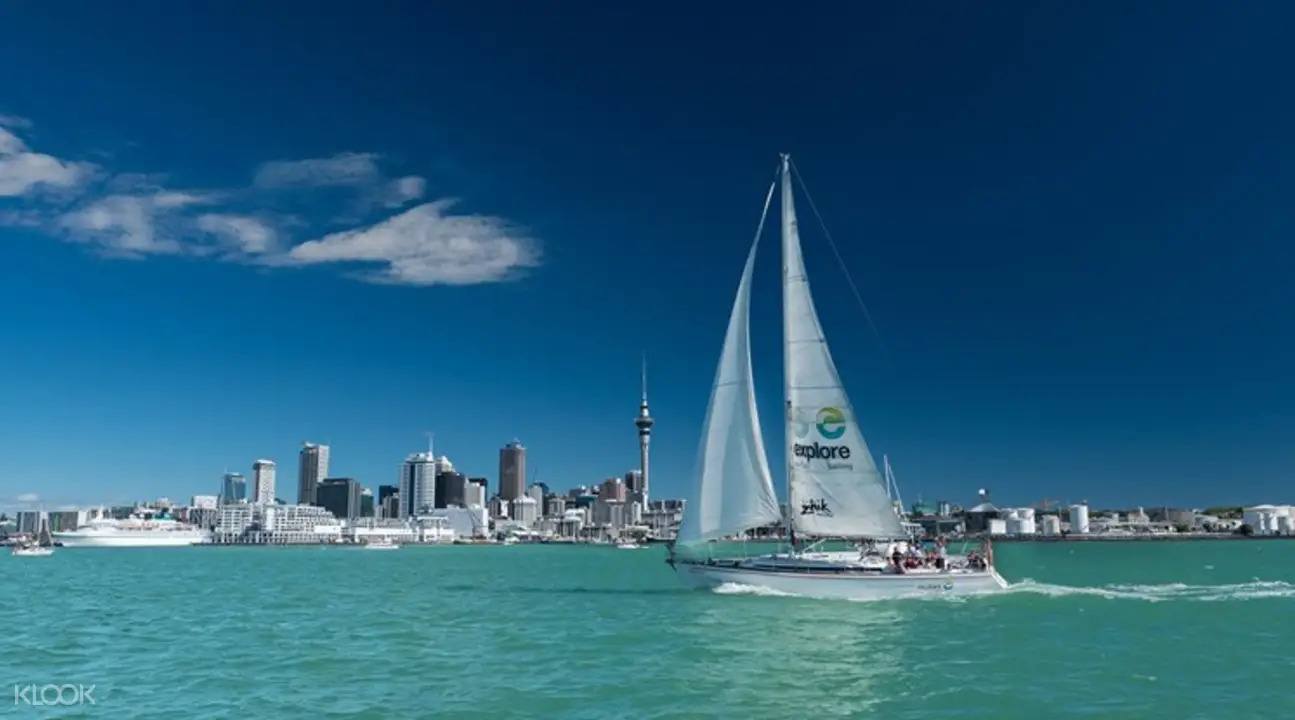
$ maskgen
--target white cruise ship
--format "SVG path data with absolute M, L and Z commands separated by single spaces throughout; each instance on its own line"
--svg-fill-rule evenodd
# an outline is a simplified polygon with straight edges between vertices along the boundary
M 195 545 L 210 542 L 210 533 L 198 527 L 179 522 L 169 517 L 140 513 L 123 520 L 102 518 L 91 520 L 75 530 L 52 533 L 53 540 L 67 548 L 86 547 L 167 547 Z

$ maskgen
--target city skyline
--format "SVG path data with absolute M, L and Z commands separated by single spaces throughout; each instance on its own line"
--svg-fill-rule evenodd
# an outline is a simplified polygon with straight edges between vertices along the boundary
M 429 427 L 469 473 L 492 471 L 502 442 L 522 437 L 541 481 L 592 483 L 635 467 L 636 440 L 627 433 L 642 352 L 652 361 L 652 496 L 685 495 L 732 290 L 779 152 L 794 154 L 852 282 L 808 206 L 802 216 L 806 263 L 839 369 L 875 456 L 888 455 L 907 498 L 969 500 L 980 486 L 1015 504 L 1085 498 L 1108 505 L 1250 503 L 1289 496 L 1295 464 L 1295 328 L 1288 207 L 1295 147 L 1285 141 L 1295 102 L 1282 73 L 1284 8 L 1202 6 L 1189 13 L 1056 6 L 846 7 L 834 19 L 805 13 L 791 33 L 775 9 L 693 8 L 684 27 L 675 13 L 605 5 L 564 18 L 540 8 L 444 7 L 413 3 L 333 9 L 326 21 L 287 1 L 254 7 L 81 7 L 77 24 L 42 2 L 0 6 L 0 305 L 7 309 L 0 373 L 11 380 L 0 408 L 0 505 L 35 497 L 52 506 L 212 491 L 212 477 L 262 456 L 280 461 L 279 497 L 295 498 L 293 458 L 303 438 L 347 448 L 330 472 L 378 485 Z M 776 274 L 767 243 L 756 262 L 752 349 L 771 468 L 783 467 Z M 350 53 L 356 31 L 383 41 Z M 289 47 L 273 29 L 299 28 Z

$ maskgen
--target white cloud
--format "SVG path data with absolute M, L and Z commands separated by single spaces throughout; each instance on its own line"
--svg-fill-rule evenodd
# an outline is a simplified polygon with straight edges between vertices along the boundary
M 198 217 L 197 226 L 200 230 L 215 236 L 230 246 L 239 253 L 250 255 L 268 253 L 277 247 L 277 234 L 273 227 L 257 217 L 222 213 L 209 213 Z
M 324 158 L 268 162 L 261 165 L 255 174 L 253 186 L 262 190 L 329 188 L 350 188 L 358 194 L 347 215 L 361 216 L 376 207 L 397 208 L 423 197 L 426 187 L 426 179 L 414 175 L 391 179 L 383 173 L 378 164 L 380 156 L 376 154 L 347 152 Z
M 372 282 L 417 285 L 462 285 L 494 282 L 509 279 L 522 269 L 538 265 L 539 253 L 533 241 L 500 218 L 480 215 L 447 215 L 445 211 L 455 203 L 451 200 L 441 200 L 420 205 L 369 227 L 335 233 L 295 246 L 282 261 L 289 264 L 311 264 L 341 262 L 381 263 L 383 268 L 361 274 L 361 278 Z
M 332 157 L 289 161 L 275 161 L 262 164 L 255 174 L 254 185 L 260 188 L 297 188 L 371 185 L 381 180 L 382 175 L 376 163 L 377 155 L 370 153 L 342 153 Z
M 94 174 L 95 166 L 89 163 L 64 161 L 46 154 L 31 152 L 26 145 L 18 136 L 0 126 L 0 197 L 24 196 L 40 188 L 68 189 L 81 185 Z
M 92 244 L 113 255 L 136 256 L 151 254 L 178 254 L 197 250 L 182 241 L 182 219 L 175 214 L 180 209 L 206 202 L 206 198 L 198 194 L 170 191 L 160 191 L 149 195 L 109 195 L 61 216 L 57 224 L 75 241 Z
M 406 176 L 392 181 L 386 185 L 382 193 L 381 202 L 386 208 L 395 208 L 400 207 L 411 201 L 419 199 L 425 194 L 426 182 L 424 178 L 417 176 Z

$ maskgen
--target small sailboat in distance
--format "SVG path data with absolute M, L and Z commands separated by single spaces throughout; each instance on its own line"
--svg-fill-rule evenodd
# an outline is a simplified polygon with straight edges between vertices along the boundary
M 845 392 L 818 319 L 803 261 L 794 204 L 790 156 L 784 154 L 765 200 L 764 209 L 737 289 L 703 427 L 694 488 L 685 506 L 683 523 L 667 560 L 686 583 L 703 588 L 735 583 L 813 597 L 880 599 L 920 595 L 984 593 L 1007 587 L 986 557 L 942 558 L 938 565 L 906 568 L 899 553 L 911 551 L 910 539 L 859 428 L 854 409 Z M 787 464 L 787 518 L 783 516 L 773 485 L 757 413 L 749 341 L 749 310 L 753 267 L 760 238 L 776 186 L 780 187 L 783 300 L 784 422 Z M 792 541 L 790 551 L 754 557 L 716 558 L 707 543 L 785 521 Z M 823 540 L 842 539 L 862 543 L 857 551 L 814 551 Z M 798 550 L 795 539 L 817 541 Z M 885 553 L 876 551 L 877 542 L 887 542 Z

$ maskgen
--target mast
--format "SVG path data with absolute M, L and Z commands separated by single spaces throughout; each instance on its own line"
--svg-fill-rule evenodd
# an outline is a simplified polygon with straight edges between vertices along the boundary
M 784 515 L 785 529 L 791 552 L 795 552 L 793 516 L 794 512 L 792 493 L 792 457 L 790 451 L 793 440 L 791 432 L 792 415 L 790 343 L 791 333 L 790 315 L 787 310 L 787 293 L 788 255 L 787 251 L 789 227 L 794 218 L 789 216 L 792 201 L 789 164 L 791 156 L 787 153 L 781 153 L 780 175 L 781 197 L 780 201 L 781 223 L 781 249 L 783 320 L 784 417 L 784 444 L 786 501 Z

